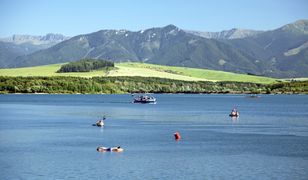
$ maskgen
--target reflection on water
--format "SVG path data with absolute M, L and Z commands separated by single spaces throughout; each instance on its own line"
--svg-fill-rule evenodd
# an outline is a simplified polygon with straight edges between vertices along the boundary
M 305 179 L 308 175 L 306 168 L 308 164 L 308 96 L 287 96 L 283 95 L 271 96 L 264 95 L 256 101 L 247 98 L 243 95 L 182 95 L 159 94 L 155 96 L 159 103 L 155 104 L 131 104 L 131 95 L 0 95 L 0 179 L 150 179 Z M 96 148 L 101 145 L 108 147 L 121 146 L 126 150 L 122 153 L 97 153 Z M 102 114 L 107 114 L 104 128 L 91 126 Z M 235 106 L 241 110 L 241 117 L 227 117 L 230 109 Z M 175 141 L 174 134 L 177 130 L 181 136 L 181 141 Z
M 230 117 L 233 124 L 234 123 L 239 123 L 239 117 Z

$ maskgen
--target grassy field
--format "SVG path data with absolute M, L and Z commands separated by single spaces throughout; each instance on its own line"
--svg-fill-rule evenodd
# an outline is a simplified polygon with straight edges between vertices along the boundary
M 140 63 L 121 63 L 120 66 L 123 67 L 129 67 L 138 68 L 157 71 L 158 72 L 163 72 L 173 74 L 175 74 L 188 77 L 196 78 L 204 80 L 213 81 L 230 81 L 245 82 L 266 83 L 264 84 L 272 83 L 276 81 L 276 79 L 272 78 L 256 76 L 241 74 L 234 73 L 221 71 L 192 68 L 182 67 L 166 66 L 150 64 Z
M 85 77 L 108 76 L 131 76 L 154 77 L 165 78 L 172 79 L 190 81 L 226 81 L 249 82 L 268 84 L 276 81 L 276 79 L 264 77 L 241 74 L 231 73 L 227 72 L 210 70 L 193 68 L 179 67 L 157 65 L 141 63 L 115 63 L 116 68 L 115 69 L 106 73 L 105 71 L 101 70 L 83 73 L 56 73 L 62 64 L 57 64 L 41 66 L 21 68 L 9 69 L 0 69 L 0 76 L 24 76 L 22 77 L 31 76 L 72 76 Z
M 0 76 L 21 76 L 25 77 L 30 76 L 66 76 L 85 77 L 104 76 L 105 76 L 106 73 L 103 71 L 97 71 L 82 73 L 56 73 L 57 70 L 59 70 L 62 64 L 51 64 L 53 65 L 49 65 L 30 67 L 21 68 L 7 69 L 0 69 Z

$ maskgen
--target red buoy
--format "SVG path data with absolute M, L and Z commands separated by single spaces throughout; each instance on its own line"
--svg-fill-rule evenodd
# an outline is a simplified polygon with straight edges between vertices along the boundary
M 175 132 L 174 135 L 176 141 L 179 141 L 181 138 L 180 134 L 177 132 Z

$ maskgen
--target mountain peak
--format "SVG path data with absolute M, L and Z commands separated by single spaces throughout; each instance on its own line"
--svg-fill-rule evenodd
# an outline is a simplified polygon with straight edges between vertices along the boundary
M 59 34 L 49 33 L 44 36 L 42 36 L 41 40 L 50 41 L 62 41 L 67 39 L 67 37 L 63 36 L 65 35 Z
M 163 29 L 170 30 L 168 31 L 173 30 L 178 30 L 180 29 L 176 26 L 172 24 L 170 24 L 168 25 L 163 27 Z
M 298 20 L 293 23 L 290 24 L 293 24 L 301 26 L 307 26 L 308 24 L 308 19 L 300 19 L 302 20 Z

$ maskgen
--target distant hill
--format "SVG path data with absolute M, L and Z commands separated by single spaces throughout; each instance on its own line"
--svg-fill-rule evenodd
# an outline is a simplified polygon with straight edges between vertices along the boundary
M 308 53 L 307 55 L 308 47 L 308 20 L 300 20 L 277 29 L 271 31 L 267 31 L 257 35 L 241 39 L 233 39 L 226 42 L 254 57 L 258 60 L 258 63 L 266 64 L 268 68 L 264 69 L 263 74 L 268 76 L 279 77 L 308 77 Z
M 308 59 L 307 55 L 308 41 L 308 20 L 301 20 L 270 31 L 258 31 L 234 29 L 217 33 L 210 33 L 206 34 L 199 32 L 185 31 L 173 25 L 169 25 L 161 28 L 153 28 L 134 32 L 126 30 L 103 30 L 93 33 L 76 36 L 55 45 L 47 49 L 37 51 L 27 55 L 17 57 L 12 61 L 8 62 L 6 66 L 1 63 L 0 67 L 22 67 L 59 63 L 74 61 L 84 58 L 102 59 L 109 60 L 116 62 L 124 62 L 128 61 L 177 66 L 202 68 L 240 73 L 285 78 L 304 77 L 308 77 Z
M 0 67 L 4 68 L 9 66 L 13 63 L 15 63 L 15 61 L 14 61 L 18 56 L 31 54 L 32 53 L 38 50 L 42 49 L 42 47 L 40 46 L 30 44 L 26 43 L 22 44 L 17 44 L 9 42 L 1 42 L 0 40 Z
M 275 77 L 307 77 L 308 75 L 308 20 L 301 20 L 291 23 L 277 29 L 269 31 L 259 31 L 245 30 L 233 29 L 229 31 L 224 31 L 216 33 L 198 32 L 190 31 L 190 33 L 207 38 L 214 39 L 224 42 L 254 57 L 256 63 L 258 67 L 262 67 L 262 72 L 259 74 Z
M 20 35 L 14 35 L 10 37 L 2 38 L 0 38 L 0 67 L 7 67 L 11 65 L 18 56 L 22 56 L 27 55 L 39 50 L 48 48 L 56 44 L 65 40 L 69 39 L 69 37 L 66 37 L 60 34 L 55 34 L 49 33 L 48 35 L 42 36 Z
M 17 44 L 24 44 L 26 43 L 34 45 L 46 45 L 46 47 L 49 46 L 49 47 L 65 40 L 69 39 L 69 37 L 67 37 L 61 34 L 57 34 L 49 33 L 43 36 L 24 35 L 17 35 L 17 34 L 10 37 L 2 38 L 0 38 L 0 41 L 5 42 L 7 42 Z

